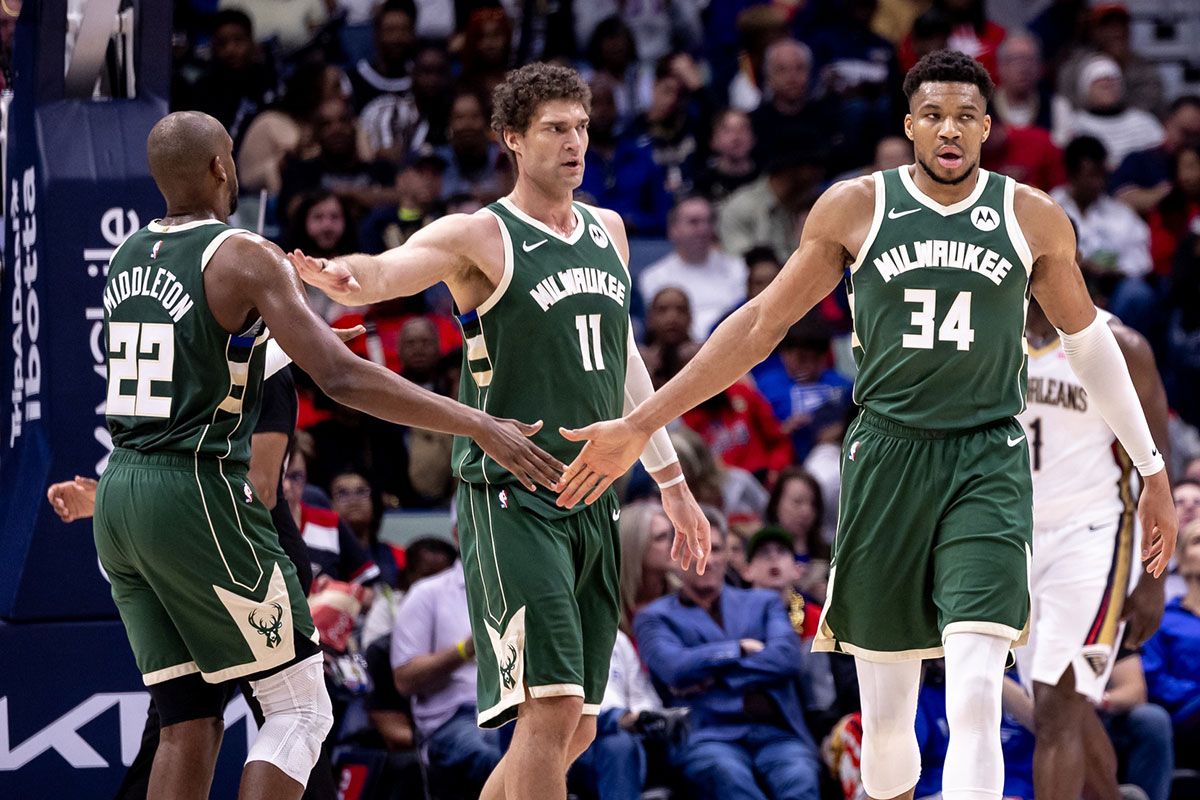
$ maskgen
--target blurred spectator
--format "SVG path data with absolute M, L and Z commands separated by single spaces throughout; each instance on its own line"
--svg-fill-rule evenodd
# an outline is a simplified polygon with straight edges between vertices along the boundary
M 934 0 L 933 7 L 942 11 L 951 25 L 951 32 L 947 45 L 948 49 L 962 52 L 979 61 L 992 76 L 997 75 L 996 58 L 998 49 L 1006 35 L 1005 29 L 994 22 L 987 19 L 984 0 Z
M 582 784 L 584 789 L 598 800 L 640 800 L 649 772 L 647 744 L 656 745 L 653 752 L 660 753 L 682 734 L 683 718 L 679 710 L 667 715 L 628 635 L 619 629 L 610 662 L 609 676 L 597 721 L 596 738 L 571 768 L 570 782 Z
M 593 0 L 587 3 L 577 3 L 573 6 L 575 37 L 581 51 L 594 41 L 595 32 L 603 22 L 619 14 L 632 32 L 638 57 L 645 63 L 652 64 L 675 49 L 693 51 L 701 41 L 701 22 L 700 15 L 706 4 L 697 0 L 665 0 L 661 2 L 636 4 L 615 0 Z
M 248 127 L 238 152 L 237 165 L 240 190 L 244 193 L 255 193 L 262 189 L 276 195 L 281 187 L 281 169 L 286 156 L 313 147 L 314 133 L 311 125 L 316 108 L 327 99 L 337 99 L 334 80 L 345 77 L 338 68 L 326 65 L 319 61 L 309 61 L 298 66 L 286 81 L 284 93 L 277 101 L 257 115 Z
M 950 19 L 938 7 L 933 7 L 918 16 L 913 22 L 911 30 L 899 43 L 897 50 L 901 73 L 905 73 L 910 69 L 925 55 L 934 51 L 948 48 L 952 29 Z
M 374 254 L 400 246 L 414 233 L 440 215 L 443 176 L 446 168 L 445 161 L 435 156 L 429 155 L 414 159 L 404 166 L 397 175 L 395 186 L 399 199 L 396 205 L 378 208 L 365 219 L 360 228 L 362 252 Z
M 714 119 L 709 148 L 710 155 L 706 164 L 698 173 L 694 182 L 694 191 L 707 197 L 719 207 L 726 198 L 739 188 L 755 180 L 759 174 L 759 168 L 752 156 L 755 142 L 749 116 L 745 112 L 732 108 L 717 113 Z
M 1182 531 L 1195 521 L 1200 520 L 1200 480 L 1186 476 L 1177 481 L 1173 487 L 1173 495 L 1179 531 Z M 1187 582 L 1179 572 L 1179 564 L 1177 553 L 1171 560 L 1165 580 L 1165 594 L 1168 601 L 1185 596 L 1188 591 Z
M 996 88 L 991 100 L 993 120 L 999 115 L 1014 128 L 1036 127 L 1049 132 L 1052 128 L 1054 98 L 1044 78 L 1041 48 L 1037 38 L 1027 32 L 1016 32 L 1006 37 L 999 47 L 997 53 L 997 75 Z
M 412 89 L 412 81 L 409 72 L 416 42 L 415 25 L 417 14 L 413 0 L 386 0 L 377 6 L 374 12 L 372 26 L 374 49 L 374 58 L 370 61 L 363 59 L 356 63 L 349 73 L 355 109 L 361 113 L 369 102 L 382 94 L 408 95 Z
M 884 171 L 913 163 L 914 157 L 913 144 L 904 136 L 885 136 L 878 141 L 874 148 L 874 160 L 866 166 L 845 172 L 836 176 L 833 182 L 869 175 L 877 171 Z
M 317 154 L 309 158 L 289 158 L 283 164 L 278 208 L 281 219 L 286 220 L 292 211 L 292 204 L 300 194 L 319 188 L 327 189 L 366 208 L 395 202 L 395 168 L 386 162 L 364 160 L 358 150 L 355 120 L 347 103 L 339 99 L 324 101 L 314 115 L 314 136 L 317 146 Z
M 456 395 L 458 387 L 449 383 L 446 375 L 440 369 L 443 362 L 438 328 L 428 317 L 416 316 L 405 321 L 399 330 L 398 353 L 402 367 L 400 373 L 404 378 L 425 389 L 446 396 Z
M 657 292 L 647 308 L 645 342 L 640 348 L 642 356 L 656 390 L 673 377 L 696 350 L 689 333 L 692 318 L 688 296 L 683 290 L 675 287 L 666 287 Z
M 297 248 L 314 257 L 330 258 L 358 252 L 358 241 L 348 202 L 326 189 L 316 189 L 300 196 L 288 221 L 285 242 L 287 251 Z M 306 284 L 305 289 L 310 304 L 320 317 L 329 320 L 340 315 L 339 306 L 322 292 Z
M 412 66 L 412 94 L 420 116 L 418 126 L 410 146 L 414 151 L 422 151 L 426 146 L 435 148 L 446 144 L 452 94 L 451 89 L 453 80 L 449 56 L 441 45 L 435 42 L 425 42 L 418 48 Z
M 438 574 L 451 567 L 457 558 L 457 551 L 451 543 L 440 537 L 426 536 L 410 542 L 405 549 L 405 565 L 400 574 L 400 583 L 395 587 L 380 581 L 375 585 L 376 597 L 364 619 L 360 635 L 362 648 L 366 649 L 379 639 L 390 638 L 393 631 L 398 610 L 408 588 L 420 580 Z M 392 686 L 389 667 L 388 686 Z
M 1041 127 L 1021 127 L 1010 125 L 1000 113 L 992 113 L 992 126 L 988 137 L 981 148 L 981 166 L 1047 192 L 1063 183 L 1066 179 L 1061 151 L 1054 143 L 1049 131 Z
M 782 265 L 771 248 L 766 246 L 757 246 L 751 248 L 744 253 L 743 259 L 747 266 L 747 272 L 745 298 L 739 300 L 722 315 L 713 325 L 708 336 L 731 314 L 746 302 L 760 294 L 781 271 Z
M 826 426 L 818 434 L 816 442 L 803 462 L 803 469 L 814 477 L 819 485 L 824 511 L 822 522 L 822 537 L 826 544 L 832 545 L 836 537 L 838 510 L 840 499 L 840 473 L 844 435 L 850 421 L 858 414 L 858 408 L 851 403 L 846 406 L 846 415 L 840 423 Z
M 821 429 L 840 423 L 850 401 L 852 383 L 828 366 L 830 338 L 828 325 L 813 311 L 788 330 L 776 351 L 777 358 L 770 359 L 755 375 L 758 388 L 770 403 L 785 432 L 791 436 L 797 460 L 803 460 L 815 443 Z
M 239 9 L 227 8 L 218 12 L 213 19 L 211 47 L 212 57 L 207 69 L 177 103 L 178 108 L 205 112 L 220 121 L 229 132 L 235 143 L 235 153 L 248 124 L 260 110 L 273 102 L 280 88 L 275 70 L 254 40 L 254 28 L 248 15 Z
M 819 142 L 838 136 L 836 120 L 831 118 L 831 104 L 810 101 L 813 56 L 808 46 L 793 39 L 783 39 L 767 47 L 764 58 L 764 69 L 766 92 L 763 101 L 750 115 L 756 143 L 755 157 L 760 164 L 766 164 L 789 149 L 817 147 Z
M 1101 55 L 1117 64 L 1126 91 L 1129 105 L 1157 116 L 1164 111 L 1164 88 L 1157 64 L 1141 57 L 1132 49 L 1130 39 L 1130 16 L 1122 2 L 1099 2 L 1092 5 L 1090 24 L 1084 29 L 1088 31 L 1089 46 L 1082 49 L 1073 57 L 1064 62 L 1057 72 L 1057 91 L 1077 106 L 1086 106 L 1086 86 L 1079 79 L 1093 55 Z
M 670 592 L 675 587 L 671 555 L 675 532 L 658 499 L 645 499 L 625 506 L 622 510 L 620 521 L 621 558 L 620 589 L 622 606 L 620 628 L 627 634 L 632 635 L 634 618 L 645 606 Z
M 303 495 L 307 480 L 307 466 L 310 459 L 302 438 L 297 437 L 290 452 L 284 479 L 284 496 L 306 546 L 314 577 L 322 575 L 349 583 L 367 585 L 378 581 L 381 576 L 380 570 L 364 547 L 358 541 L 348 523 L 332 510 L 313 507 L 303 502 Z
M 220 0 L 221 14 L 228 10 L 237 10 L 246 14 L 251 19 L 259 41 L 274 40 L 281 52 L 288 53 L 297 50 L 307 44 L 316 30 L 327 21 L 332 6 L 325 0 Z
M 1164 128 L 1153 115 L 1142 109 L 1127 107 L 1128 94 L 1118 64 L 1106 56 L 1096 56 L 1086 61 L 1079 74 L 1079 92 L 1081 99 L 1079 107 L 1061 120 L 1063 126 L 1054 132 L 1055 142 L 1060 145 L 1080 136 L 1093 136 L 1104 144 L 1108 156 L 1107 167 L 1114 170 L 1128 154 L 1161 145 L 1164 138 Z
M 673 757 L 696 797 L 713 799 L 733 797 L 781 800 L 819 798 L 820 758 L 805 723 L 797 689 L 801 643 L 776 593 L 725 587 L 726 534 L 718 528 L 713 530 L 711 554 L 705 574 L 679 570 L 680 593 L 657 600 L 637 615 L 634 625 L 640 652 L 653 677 L 669 694 L 669 705 L 686 705 L 692 709 L 692 728 L 687 746 L 676 750 Z
M 1176 551 L 1181 575 L 1187 583 L 1187 594 L 1168 602 L 1159 630 L 1145 645 L 1142 657 L 1150 699 L 1171 712 L 1177 768 L 1200 769 L 1200 523 L 1193 521 L 1185 528 L 1181 528 Z
M 820 486 L 814 477 L 798 466 L 791 466 L 783 470 L 772 488 L 764 518 L 765 524 L 777 526 L 792 536 L 792 549 L 803 566 L 798 584 L 805 597 L 819 604 L 824 604 L 829 571 L 830 548 L 823 535 L 824 506 Z
M 797 246 L 802 221 L 815 198 L 823 172 L 819 153 L 801 148 L 794 148 L 773 158 L 767 164 L 764 176 L 734 192 L 722 207 L 718 217 L 718 236 L 723 250 L 732 253 L 742 253 L 758 245 L 770 246 L 781 263 L 785 263 Z
M 1161 144 L 1128 154 L 1112 176 L 1111 182 L 1116 196 L 1142 214 L 1147 214 L 1171 192 L 1170 169 L 1172 160 L 1183 147 L 1200 147 L 1200 96 L 1186 95 L 1173 101 L 1164 124 L 1164 132 Z
M 1097 282 L 1099 293 L 1108 298 L 1110 310 L 1131 326 L 1142 330 L 1139 320 L 1129 316 L 1133 306 L 1147 290 L 1142 278 L 1152 270 L 1149 226 L 1127 206 L 1107 194 L 1106 149 L 1098 139 L 1082 135 L 1067 146 L 1064 157 L 1068 183 L 1052 191 L 1051 195 L 1063 208 L 1076 226 L 1078 250 L 1084 275 Z
M 506 73 L 512 63 L 513 37 L 513 25 L 504 9 L 497 7 L 476 8 L 470 13 L 466 27 L 463 47 L 460 54 L 461 70 L 459 81 L 460 86 L 482 98 L 490 98 L 495 87 L 503 81 Z
M 390 545 L 382 541 L 378 536 L 382 521 L 383 509 L 378 493 L 361 473 L 350 471 L 345 471 L 334 476 L 330 483 L 329 493 L 333 509 L 348 523 L 358 542 L 379 567 L 381 579 L 391 585 L 397 585 L 399 574 L 397 551 Z M 403 550 L 398 552 L 402 561 Z
M 617 131 L 618 115 L 614 92 L 617 88 L 613 78 L 604 74 L 597 74 L 590 80 L 591 98 L 588 147 L 585 157 L 585 169 L 582 182 L 576 193 L 581 199 L 620 213 L 631 236 L 645 236 L 662 234 L 672 199 L 665 189 L 663 171 L 655 164 L 650 153 L 619 137 Z
M 792 461 L 792 449 L 788 437 L 782 432 L 769 404 L 753 385 L 746 381 L 738 381 L 720 393 L 703 402 L 683 415 L 684 423 L 701 435 L 715 457 L 727 465 L 744 469 L 767 484 Z
M 614 15 L 604 19 L 597 24 L 588 42 L 586 53 L 591 74 L 587 76 L 589 84 L 593 84 L 597 77 L 604 75 L 612 79 L 611 90 L 615 104 L 614 126 L 623 126 L 632 120 L 636 114 L 650 105 L 652 75 L 639 64 L 639 54 L 632 30 L 620 16 Z
M 740 258 L 723 251 L 715 244 L 714 213 L 710 202 L 702 196 L 693 195 L 679 201 L 667 216 L 667 233 L 674 252 L 645 268 L 638 277 L 639 290 L 644 298 L 654 298 L 662 287 L 676 287 L 688 294 L 691 307 L 691 337 L 697 341 L 703 341 L 711 327 L 729 306 L 730 302 L 739 300 L 743 295 L 747 271 L 746 263 Z
M 502 755 L 497 730 L 485 731 L 476 726 L 476 679 L 475 651 L 466 599 L 464 565 L 459 558 L 450 569 L 413 584 L 400 607 L 392 636 L 391 659 L 396 689 L 411 698 L 413 717 L 429 769 L 430 790 L 437 796 L 476 797 Z
M 691 489 L 700 503 L 721 509 L 727 517 L 738 515 L 751 515 L 762 517 L 769 495 L 760 482 L 749 472 L 735 467 L 723 467 L 717 462 L 700 436 L 689 428 L 682 426 L 669 434 L 680 460 L 681 468 Z
M 1101 718 L 1110 737 L 1118 762 L 1118 781 L 1141 788 L 1151 800 L 1169 800 L 1174 760 L 1170 714 L 1158 705 L 1148 702 L 1147 685 L 1141 656 L 1135 653 L 1120 656 L 1113 668 L 1108 687 L 1101 706 Z
M 507 160 L 501 152 L 500 145 L 492 140 L 483 100 L 473 92 L 460 91 L 455 96 L 451 107 L 448 126 L 448 144 L 434 151 L 448 163 L 442 186 L 443 200 L 457 194 L 475 195 L 482 203 L 489 203 L 506 194 L 510 177 Z
M 624 136 L 632 141 L 636 148 L 649 149 L 655 162 L 663 171 L 666 191 L 677 196 L 691 187 L 699 149 L 697 134 L 700 127 L 699 121 L 689 113 L 689 99 L 692 92 L 702 87 L 702 79 L 689 56 L 680 54 L 660 60 L 656 68 L 649 107 L 634 119 Z
M 1089 0 L 1054 0 L 1029 22 L 1028 29 L 1041 43 L 1041 51 L 1046 62 L 1048 77 L 1056 75 L 1064 60 L 1079 51 L 1083 44 L 1090 16 Z
M 1177 250 L 1172 268 L 1165 312 L 1167 323 L 1167 368 L 1164 372 L 1164 380 L 1171 405 L 1185 424 L 1200 427 L 1200 230 L 1192 229 L 1181 241 Z
M 1193 456 L 1186 461 L 1182 473 L 1182 479 L 1200 482 L 1200 457 Z
M 748 7 L 736 2 L 710 4 L 706 45 L 710 51 L 726 49 L 730 52 L 727 59 L 710 59 L 713 68 L 715 85 L 724 86 L 728 80 L 728 102 L 731 107 L 750 113 L 761 104 L 763 97 L 763 81 L 765 52 L 772 44 L 788 37 L 788 16 L 783 6 L 775 4 L 752 4 Z M 718 12 L 723 8 L 735 12 L 736 25 L 722 26 L 719 21 L 725 15 Z M 736 32 L 737 41 L 733 42 L 728 38 Z M 734 45 L 740 45 L 740 53 Z
M 894 45 L 871 30 L 871 22 L 879 5 L 878 0 L 852 0 L 848 3 L 826 4 L 821 26 L 807 38 L 812 50 L 816 97 L 835 100 L 839 110 L 839 124 L 847 139 L 844 147 L 860 161 L 884 135 L 898 131 L 897 111 L 907 105 L 903 100 L 900 74 Z
M 1200 217 L 1200 144 L 1183 146 L 1171 157 L 1169 174 L 1170 190 L 1160 203 L 1149 212 L 1148 219 L 1151 235 L 1151 250 L 1155 275 L 1166 277 L 1170 275 L 1173 262 L 1181 242 Z

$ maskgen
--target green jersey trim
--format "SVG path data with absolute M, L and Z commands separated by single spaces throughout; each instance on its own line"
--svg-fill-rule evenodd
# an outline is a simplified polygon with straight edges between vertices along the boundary
M 926 207 L 944 217 L 959 213 L 968 209 L 974 205 L 982 195 L 988 182 L 990 174 L 987 170 L 979 169 L 975 188 L 968 197 L 948 206 L 934 200 L 920 190 L 915 184 L 910 174 L 908 167 L 901 167 L 898 171 L 901 183 L 914 199 Z
M 875 199 L 872 223 L 867 236 L 857 256 L 849 267 L 850 274 L 853 275 L 861 266 L 864 262 L 867 254 L 873 245 L 881 226 L 884 214 L 885 199 L 885 185 L 882 171 L 877 171 L 872 174 L 875 192 Z
M 612 247 L 613 250 L 626 272 L 627 276 L 631 276 L 626 258 L 621 254 L 620 249 L 616 247 L 615 240 L 607 226 L 598 212 L 599 208 L 582 203 L 575 203 L 579 206 L 587 210 L 597 226 L 603 231 Z
M 1031 250 L 1020 226 L 1014 210 L 1014 201 L 1017 182 L 1010 177 L 1006 177 L 1003 198 L 1006 228 L 1010 241 L 1026 270 L 1027 278 L 1031 276 L 1033 263 Z
M 573 245 L 579 241 L 586 227 L 586 223 L 579 209 L 572 203 L 572 209 L 576 223 L 572 233 L 568 236 L 564 236 L 556 232 L 544 223 L 531 216 L 520 209 L 506 196 L 497 201 L 521 221 L 545 234 L 565 243 Z
M 205 225 L 218 224 L 227 224 L 215 219 L 203 219 L 177 225 L 163 226 L 161 219 L 149 221 L 147 228 L 148 230 L 155 233 L 174 233 L 188 231 Z
M 492 294 L 476 307 L 475 311 L 478 316 L 484 315 L 500 301 L 510 285 L 514 271 L 514 260 L 513 245 L 510 233 L 503 219 L 493 211 L 485 208 L 484 211 L 495 219 L 498 225 L 502 239 L 503 257 L 503 273 L 501 279 Z

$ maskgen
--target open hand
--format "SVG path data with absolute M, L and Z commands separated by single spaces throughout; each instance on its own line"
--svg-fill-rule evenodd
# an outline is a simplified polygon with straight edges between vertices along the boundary
M 578 455 L 566 469 L 559 486 L 560 494 L 556 504 L 570 509 L 582 499 L 589 505 L 595 502 L 616 479 L 623 475 L 643 451 L 649 439 L 622 418 L 594 423 L 583 428 L 573 430 L 560 428 L 560 434 L 570 441 L 587 441 Z
M 561 462 L 528 440 L 542 427 L 542 421 L 530 424 L 510 419 L 498 418 L 483 414 L 480 430 L 472 436 L 478 445 L 495 461 L 514 475 L 527 490 L 536 491 L 535 482 L 551 490 L 556 488 L 565 467 Z
M 361 287 L 348 268 L 335 260 L 320 259 L 305 255 L 299 248 L 286 255 L 304 282 L 319 289 L 332 299 L 347 298 L 360 291 Z
M 1156 578 L 1160 577 L 1166 569 L 1175 549 L 1178 530 L 1178 522 L 1165 469 L 1144 478 L 1144 487 L 1138 505 L 1138 512 L 1143 532 L 1141 559 L 1146 563 L 1146 571 Z
M 62 521 L 66 523 L 93 516 L 95 499 L 98 482 L 93 479 L 76 476 L 74 480 L 52 484 L 47 491 L 48 500 Z
M 662 490 L 662 500 L 664 511 L 674 526 L 675 536 L 671 551 L 672 560 L 678 560 L 682 569 L 686 571 L 694 560 L 698 576 L 704 574 L 711 549 L 711 525 L 685 483 L 680 483 Z

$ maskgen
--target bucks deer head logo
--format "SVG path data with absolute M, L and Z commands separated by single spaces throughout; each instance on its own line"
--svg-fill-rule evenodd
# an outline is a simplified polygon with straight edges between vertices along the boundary
M 518 658 L 518 654 L 516 648 L 511 644 L 507 645 L 508 656 L 507 660 L 499 666 L 504 687 L 507 691 L 513 689 L 515 685 L 515 680 L 513 677 L 512 672 L 516 665 Z
M 257 619 L 253 609 L 248 616 L 248 621 L 253 628 L 266 637 L 266 644 L 268 648 L 274 648 L 282 642 L 279 630 L 282 624 L 283 610 L 278 603 L 270 603 L 275 611 L 274 615 L 265 622 L 261 622 Z

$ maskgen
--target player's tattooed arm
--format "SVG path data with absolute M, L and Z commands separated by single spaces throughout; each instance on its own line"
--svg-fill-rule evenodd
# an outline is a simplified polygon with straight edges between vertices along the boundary
M 287 254 L 302 280 L 322 290 L 333 300 L 346 305 L 364 305 L 398 297 L 415 295 L 441 282 L 448 283 L 458 302 L 472 308 L 471 297 L 463 297 L 462 287 L 478 275 L 474 267 L 480 253 L 502 253 L 502 242 L 496 221 L 489 213 L 447 215 L 437 220 L 413 234 L 404 244 L 378 255 L 354 254 L 331 259 L 315 258 L 297 250 Z M 486 290 L 479 299 L 488 296 Z

